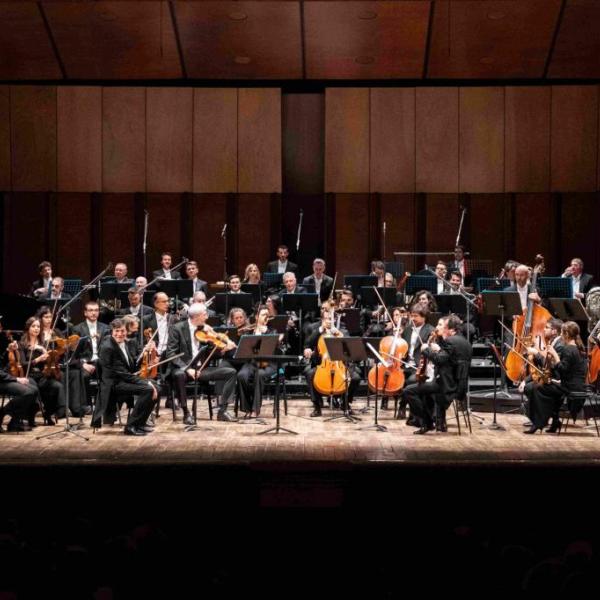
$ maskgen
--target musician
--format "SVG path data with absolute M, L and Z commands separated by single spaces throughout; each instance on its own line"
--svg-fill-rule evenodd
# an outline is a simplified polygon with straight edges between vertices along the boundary
M 261 284 L 261 273 L 258 267 L 255 263 L 249 263 L 245 269 L 244 274 L 244 278 L 243 282 L 250 284 Z
M 127 315 L 132 315 L 138 317 L 142 317 L 151 313 L 152 308 L 143 304 L 143 293 L 136 287 L 132 287 L 127 290 L 128 296 L 128 300 L 129 306 L 125 308 L 122 308 L 116 311 L 117 317 L 122 318 Z
M 447 265 L 448 272 L 457 271 L 461 274 L 463 281 L 470 283 L 470 279 L 472 274 L 472 270 L 470 262 L 464 258 L 465 253 L 465 249 L 463 245 L 457 245 L 454 250 L 454 260 Z
M 40 337 L 41 343 L 46 346 L 48 346 L 54 338 L 63 336 L 65 334 L 61 330 L 55 327 L 53 329 L 54 321 L 54 314 L 52 310 L 49 306 L 42 306 L 37 310 L 35 315 L 40 321 L 41 328 Z
M 52 266 L 50 262 L 46 261 L 43 261 L 38 265 L 38 269 L 40 277 L 32 283 L 30 295 L 36 297 L 48 296 L 51 292 L 52 278 Z
M 315 258 L 312 266 L 313 270 L 313 274 L 303 279 L 302 283 L 314 285 L 316 293 L 319 295 L 319 304 L 327 300 L 332 295 L 334 281 L 333 278 L 325 274 L 325 269 L 326 265 L 324 260 L 320 258 Z
M 135 279 L 134 285 L 138 290 L 142 290 L 142 288 L 146 288 L 148 284 L 147 278 L 143 276 L 137 276 Z
M 157 270 L 153 271 L 153 279 L 181 279 L 181 274 L 177 271 L 171 270 L 172 262 L 172 257 L 171 253 L 167 252 L 163 252 L 161 255 L 161 268 Z
M 198 271 L 199 273 L 198 265 L 196 261 L 188 261 L 185 268 L 186 271 L 187 279 L 192 280 L 193 284 L 193 293 L 200 291 L 204 292 L 207 296 L 208 292 L 208 286 L 207 282 L 203 280 L 198 278 Z
M 436 295 L 447 293 L 448 289 L 448 285 L 445 281 L 447 277 L 447 268 L 446 263 L 442 261 L 437 261 L 435 269 L 437 284 Z
M 295 273 L 293 272 L 286 272 L 283 277 L 283 281 L 284 287 L 280 290 L 280 294 L 302 294 L 306 293 L 306 289 L 300 286 L 298 286 Z
M 313 406 L 311 417 L 318 417 L 322 415 L 322 399 L 319 393 L 315 389 L 313 383 L 318 364 L 320 364 L 322 358 L 319 353 L 318 342 L 322 335 L 344 336 L 348 336 L 347 330 L 343 329 L 337 329 L 332 320 L 332 316 L 333 312 L 328 304 L 322 305 L 320 322 L 311 324 L 304 342 L 303 356 L 309 363 L 304 370 L 304 374 Z M 348 405 L 350 407 L 357 389 L 360 383 L 361 378 L 356 368 L 352 365 L 347 364 L 348 374 L 350 378 L 350 382 L 348 388 Z M 334 407 L 339 407 L 339 402 L 334 399 L 333 404 Z M 349 409 L 350 414 L 352 414 L 351 407 Z
M 245 413 L 245 418 L 259 417 L 262 404 L 262 398 L 265 384 L 277 371 L 277 364 L 272 362 L 261 363 L 254 361 L 248 361 L 240 370 L 238 376 L 238 381 L 240 385 L 240 402 L 242 411 Z M 255 328 L 248 333 L 253 335 L 271 335 L 277 333 L 268 326 L 269 310 L 265 305 L 260 305 L 257 309 L 255 316 Z M 279 341 L 283 339 L 282 333 Z
M 462 399 L 466 393 L 469 367 L 472 353 L 472 347 L 463 336 L 459 334 L 462 324 L 460 319 L 454 314 L 440 318 L 436 327 L 437 341 L 423 344 L 422 353 L 434 366 L 434 380 L 405 386 L 404 395 L 408 400 L 412 413 L 420 419 L 421 426 L 414 434 L 424 434 L 434 429 L 434 414 L 435 416 L 435 430 L 442 432 L 447 432 L 446 417 L 446 410 L 454 399 Z
M 114 283 L 125 284 L 129 284 L 134 283 L 132 279 L 128 277 L 128 268 L 126 264 L 121 262 L 115 264 L 113 277 L 108 279 L 107 282 Z
M 51 284 L 50 293 L 40 296 L 40 299 L 53 300 L 63 300 L 70 299 L 71 295 L 65 292 L 64 291 L 64 279 L 61 277 L 53 277 Z
M 430 313 L 434 313 L 438 311 L 437 304 L 433 295 L 429 291 L 425 290 L 421 290 L 416 293 L 414 297 L 413 303 L 419 303 L 426 307 Z
M 233 273 L 228 279 L 228 293 L 233 294 L 238 294 L 243 293 L 241 289 L 241 279 L 239 275 Z
M 561 335 L 564 345 L 559 351 L 551 345 L 547 348 L 556 372 L 560 379 L 552 379 L 551 383 L 534 387 L 531 396 L 531 416 L 532 426 L 523 433 L 532 434 L 546 426 L 551 417 L 553 422 L 547 431 L 551 433 L 560 432 L 562 425 L 558 418 L 558 414 L 564 395 L 573 392 L 584 392 L 587 368 L 585 349 L 581 340 L 579 327 L 574 321 L 568 321 L 561 326 Z M 569 410 L 574 419 L 583 405 L 583 401 L 569 399 Z M 527 351 L 535 351 L 535 348 L 531 348 Z
M 394 279 L 392 273 L 386 273 L 384 261 L 376 260 L 371 262 L 371 271 L 370 275 L 378 277 L 377 287 L 392 287 L 394 284 Z M 391 279 L 387 279 L 390 285 L 386 285 L 386 276 L 389 275 Z
M 476 306 L 470 304 L 469 309 L 469 319 L 467 323 L 466 312 L 456 313 L 463 322 L 463 327 L 460 333 L 470 340 L 475 336 L 477 330 L 476 326 L 477 318 Z M 448 283 L 448 289 L 446 293 L 452 295 L 460 295 L 461 293 L 467 298 L 466 303 L 473 299 L 475 296 L 466 291 L 466 290 L 462 284 L 462 277 L 460 271 L 451 271 Z
M 512 259 L 508 259 L 505 264 L 502 271 L 502 277 L 509 279 L 513 284 L 515 280 L 515 269 L 519 266 L 519 262 Z
M 354 297 L 353 293 L 351 289 L 344 289 L 341 293 L 338 307 L 339 309 L 352 308 L 354 304 Z
M 280 244 L 277 248 L 277 260 L 268 263 L 265 272 L 268 273 L 277 273 L 284 274 L 288 272 L 296 273 L 298 269 L 298 265 L 288 260 L 289 254 L 289 250 L 286 245 Z
M 197 303 L 190 306 L 187 319 L 178 323 L 173 327 L 166 354 L 168 359 L 182 352 L 183 356 L 171 361 L 171 375 L 176 395 L 183 410 L 183 417 L 185 425 L 192 425 L 194 422 L 187 405 L 187 398 L 186 383 L 196 380 L 206 382 L 212 381 L 223 382 L 223 386 L 217 419 L 221 421 L 232 422 L 236 420 L 227 410 L 228 404 L 235 390 L 237 374 L 235 369 L 223 363 L 216 367 L 205 367 L 199 374 L 198 370 L 204 363 L 213 349 L 213 344 L 200 342 L 196 338 L 196 331 L 202 331 L 208 334 L 215 334 L 214 330 L 206 324 L 208 313 L 205 305 Z M 234 350 L 235 344 L 230 340 L 223 351 Z M 192 362 L 197 356 L 197 364 L 190 368 Z
M 140 351 L 139 347 L 140 343 L 139 329 L 140 321 L 138 317 L 130 314 L 122 317 L 121 319 L 125 325 L 127 342 L 130 347 L 130 351 L 133 355 L 137 355 Z
M 513 284 L 504 290 L 506 292 L 512 292 L 517 291 L 519 294 L 521 302 L 522 310 L 526 310 L 528 301 L 530 299 L 537 303 L 541 303 L 541 298 L 536 290 L 531 290 L 530 275 L 530 269 L 527 265 L 521 264 L 515 268 L 514 276 L 514 284 Z
M 583 272 L 584 264 L 580 258 L 573 258 L 568 268 L 566 268 L 561 277 L 566 278 L 572 278 L 573 298 L 577 298 L 583 300 L 592 287 L 593 276 Z
M 136 399 L 134 406 L 130 413 L 124 428 L 124 435 L 142 436 L 153 431 L 153 427 L 146 423 L 158 398 L 158 388 L 152 381 L 140 378 L 136 373 L 137 367 L 137 356 L 131 354 L 130 349 L 126 343 L 127 333 L 125 325 L 121 319 L 115 319 L 111 324 L 111 336 L 100 346 L 98 363 L 101 368 L 102 383 L 100 396 L 96 406 L 92 420 L 92 426 L 97 428 L 101 426 L 103 418 L 114 410 L 115 395 L 133 395 Z
M 169 297 L 163 292 L 156 292 L 153 297 L 153 302 L 154 310 L 148 315 L 143 318 L 142 325 L 143 329 L 151 328 L 153 332 L 159 331 L 155 336 L 158 356 L 162 356 L 166 349 L 168 344 L 170 324 L 173 319 L 168 313 L 169 305 Z

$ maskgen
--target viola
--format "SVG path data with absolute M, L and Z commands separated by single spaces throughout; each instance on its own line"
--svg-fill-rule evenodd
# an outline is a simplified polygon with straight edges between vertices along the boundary
M 64 355 L 67 349 L 74 350 L 79 342 L 81 336 L 74 334 L 66 338 L 54 337 L 50 340 L 54 344 L 54 348 L 48 351 L 48 357 L 45 362 L 42 372 L 45 377 L 55 379 L 59 382 L 62 377 L 59 362 L 60 358 Z
M 24 377 L 24 370 L 22 365 L 20 361 L 20 352 L 17 350 L 11 350 L 10 345 L 13 341 L 12 331 L 6 331 L 6 336 L 9 342 L 8 356 L 9 364 L 9 370 L 10 374 L 14 377 Z

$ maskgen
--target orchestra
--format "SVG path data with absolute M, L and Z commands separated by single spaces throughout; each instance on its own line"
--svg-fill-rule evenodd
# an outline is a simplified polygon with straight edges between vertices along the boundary
M 253 285 L 253 315 L 250 319 L 243 308 L 225 306 L 228 314 L 220 314 L 210 307 L 217 286 L 201 279 L 198 261 L 184 259 L 175 269 L 171 253 L 164 251 L 152 281 L 141 275 L 131 279 L 125 262 L 116 262 L 112 275 L 100 281 L 127 284 L 127 304 L 99 300 L 99 286 L 87 286 L 82 321 L 74 325 L 59 307 L 73 296 L 65 291 L 63 277 L 54 275 L 51 262 L 43 261 L 38 265 L 39 277 L 27 292 L 43 306 L 23 324 L 21 340 L 7 342 L 0 357 L 0 392 L 8 397 L 0 411 L 0 431 L 4 416 L 11 416 L 8 431 L 24 431 L 36 426 L 38 408 L 46 425 L 69 415 L 81 418 L 92 414 L 92 427 L 115 423 L 115 394 L 134 396 L 133 409 L 123 432 L 127 435 L 145 435 L 152 430 L 147 420 L 159 396 L 159 381 L 140 376 L 140 364 L 148 374 L 157 371 L 161 382 L 171 386 L 186 426 L 195 422 L 188 405 L 189 385 L 196 381 L 214 384 L 218 403 L 218 420 L 235 423 L 237 419 L 227 411 L 235 396 L 245 419 L 260 416 L 265 385 L 278 371 L 276 363 L 236 358 L 237 343 L 242 335 L 279 335 L 278 351 L 290 355 L 290 364 L 279 373 L 303 376 L 312 406 L 311 418 L 321 417 L 324 396 L 335 411 L 346 398 L 348 413 L 352 414 L 352 403 L 362 382 L 381 397 L 381 408 L 387 409 L 390 396 L 398 400 L 397 418 L 416 428 L 418 434 L 447 431 L 445 414 L 450 403 L 464 392 L 473 343 L 481 338 L 480 309 L 475 291 L 477 262 L 457 243 L 450 263 L 438 258 L 433 269 L 426 268 L 417 274 L 431 276 L 431 284 L 410 294 L 402 289 L 411 273 L 389 272 L 389 263 L 375 259 L 370 265 L 380 303 L 365 306 L 359 291 L 327 274 L 324 259 L 313 258 L 310 273 L 303 277 L 285 245 L 277 246 L 277 259 L 267 264 L 264 273 L 279 275 L 281 288 L 266 284 L 256 262 L 246 265 L 243 278 L 233 273 L 225 282 L 227 294 L 245 294 L 241 283 Z M 586 355 L 599 354 L 595 334 L 590 336 L 587 353 L 583 345 L 581 326 L 571 321 L 563 323 L 552 314 L 537 280 L 543 269 L 543 257 L 537 256 L 533 267 L 509 259 L 492 280 L 492 288 L 518 293 L 522 314 L 506 316 L 514 323 L 502 353 L 509 378 L 527 400 L 528 432 L 560 432 L 559 408 L 568 393 L 586 391 L 586 385 L 597 385 L 599 378 L 590 379 Z M 382 369 L 382 381 L 372 357 L 365 364 L 337 363 L 328 359 L 324 341 L 328 336 L 377 338 L 389 360 Z M 580 258 L 574 258 L 557 278 L 570 279 L 573 301 L 595 300 L 598 293 Z M 320 314 L 304 314 L 301 332 L 298 315 L 291 311 L 279 322 L 284 295 L 317 293 Z M 183 277 L 193 282 L 193 297 L 176 300 L 160 289 L 160 281 Z M 462 296 L 469 305 L 469 313 L 441 314 L 444 296 Z M 396 305 L 386 306 L 378 290 L 394 286 Z M 152 306 L 144 306 L 144 290 L 152 290 Z M 9 357 L 21 364 L 21 371 L 8 366 Z M 101 321 L 108 310 L 110 326 Z

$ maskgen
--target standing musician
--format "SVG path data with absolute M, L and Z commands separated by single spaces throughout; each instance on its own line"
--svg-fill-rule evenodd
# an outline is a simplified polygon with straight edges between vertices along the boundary
M 52 278 L 52 266 L 50 262 L 46 261 L 42 261 L 38 266 L 39 275 L 39 279 L 38 279 L 32 283 L 30 295 L 36 297 L 48 296 L 51 292 Z
M 587 367 L 585 355 L 585 349 L 581 340 L 579 327 L 574 321 L 568 321 L 561 326 L 561 335 L 564 345 L 557 351 L 556 346 L 548 345 L 547 350 L 556 374 L 560 377 L 560 381 L 553 378 L 550 382 L 534 387 L 531 394 L 531 413 L 532 426 L 523 433 L 532 434 L 546 426 L 550 418 L 552 418 L 552 425 L 546 430 L 551 433 L 560 432 L 562 425 L 558 417 L 563 396 L 571 392 L 584 392 Z M 578 402 L 569 398 L 569 411 L 574 419 L 583 405 L 583 400 Z M 536 353 L 536 348 L 529 348 L 527 352 Z
M 239 275 L 233 273 L 228 279 L 228 293 L 233 294 L 238 294 L 243 293 L 241 289 L 241 279 Z
M 541 298 L 536 290 L 531 289 L 530 276 L 530 269 L 527 265 L 521 264 L 515 268 L 514 275 L 514 283 L 503 291 L 508 292 L 518 292 L 520 296 L 522 310 L 526 310 L 528 299 L 532 300 L 536 303 L 541 303 Z
M 255 361 L 248 361 L 241 369 L 238 375 L 238 379 L 240 386 L 240 402 L 246 418 L 259 417 L 262 404 L 262 398 L 265 382 L 273 376 L 277 371 L 277 365 L 271 362 L 263 363 L 259 363 Z M 264 335 L 275 334 L 276 332 L 268 326 L 269 310 L 265 305 L 260 305 L 257 309 L 255 317 L 255 328 L 247 333 L 254 335 Z M 280 342 L 283 338 L 283 334 L 280 334 Z
M 115 395 L 133 395 L 136 399 L 134 407 L 130 413 L 124 429 L 124 435 L 142 436 L 153 431 L 153 427 L 146 424 L 155 403 L 158 399 L 158 388 L 151 380 L 142 378 L 135 374 L 138 367 L 137 362 L 137 356 L 132 354 L 127 342 L 127 333 L 125 325 L 121 319 L 115 319 L 111 324 L 111 336 L 100 346 L 98 363 L 101 368 L 102 385 L 99 399 L 92 418 L 92 426 L 96 428 L 101 427 L 103 418 L 109 414 L 114 414 Z M 155 344 L 151 340 L 150 345 Z
M 317 368 L 322 358 L 319 353 L 318 346 L 319 339 L 323 335 L 332 335 L 336 337 L 348 336 L 347 330 L 337 328 L 332 320 L 333 312 L 328 304 L 324 304 L 321 308 L 321 321 L 310 325 L 304 344 L 303 356 L 309 362 L 308 366 L 304 369 L 304 374 L 313 406 L 313 411 L 309 416 L 314 417 L 321 416 L 323 403 L 320 395 L 315 389 L 313 383 Z M 348 364 L 347 367 L 350 380 L 348 387 L 348 405 L 350 407 L 357 389 L 360 383 L 360 375 L 355 368 Z M 333 404 L 335 408 L 339 408 L 339 402 L 334 399 Z M 353 414 L 350 408 L 349 413 Z
M 573 258 L 568 266 L 560 277 L 567 278 L 572 278 L 573 298 L 578 298 L 583 300 L 592 287 L 593 276 L 590 274 L 583 273 L 584 262 L 579 258 Z
M 427 381 L 410 385 L 404 388 L 404 394 L 410 405 L 412 414 L 416 415 L 420 420 L 421 426 L 414 434 L 424 434 L 434 429 L 434 414 L 436 431 L 447 432 L 446 417 L 446 410 L 454 399 L 462 399 L 467 390 L 468 373 L 472 352 L 472 348 L 465 338 L 459 333 L 462 323 L 456 315 L 449 315 L 439 319 L 435 332 L 438 341 L 423 344 L 422 354 L 425 359 L 432 362 L 435 368 L 435 377 L 433 381 Z
M 298 265 L 288 260 L 289 254 L 289 250 L 286 245 L 280 244 L 277 248 L 277 260 L 268 263 L 265 272 L 268 273 L 277 273 L 284 274 L 288 272 L 296 273 L 298 270 Z
M 313 274 L 304 278 L 302 284 L 315 285 L 315 291 L 319 296 L 319 304 L 327 300 L 331 296 L 333 288 L 334 282 L 333 278 L 325 274 L 326 265 L 324 260 L 320 258 L 314 258 L 312 266 L 313 270 Z
M 466 286 L 471 283 L 472 270 L 470 262 L 465 259 L 465 250 L 464 246 L 459 244 L 454 248 L 454 260 L 447 265 L 448 272 L 457 271 L 461 274 L 462 279 L 465 283 Z
M 161 255 L 161 268 L 157 270 L 153 271 L 153 279 L 181 279 L 181 274 L 177 271 L 171 271 L 172 261 L 172 257 L 171 253 L 167 252 L 163 252 Z
M 186 274 L 187 278 L 193 282 L 193 292 L 195 293 L 201 291 L 208 295 L 208 286 L 207 282 L 203 280 L 198 278 L 199 269 L 196 261 L 188 261 L 185 267 Z
M 197 369 L 204 363 L 216 344 L 222 340 L 217 340 L 216 332 L 207 323 L 208 313 L 205 305 L 197 303 L 189 307 L 187 319 L 179 322 L 172 329 L 167 350 L 167 359 L 183 352 L 182 356 L 172 361 L 171 375 L 176 395 L 183 410 L 184 423 L 191 426 L 194 422 L 187 405 L 187 398 L 186 383 L 196 380 L 206 382 L 212 381 L 223 382 L 223 388 L 217 416 L 217 420 L 231 422 L 237 420 L 227 410 L 228 404 L 236 389 L 236 370 L 223 361 L 218 367 L 205 367 L 199 374 Z M 222 343 L 222 352 L 233 350 L 236 344 L 229 340 Z M 205 342 L 198 339 L 198 333 L 204 333 L 210 339 L 214 338 L 218 342 Z M 199 354 L 197 368 L 187 368 Z

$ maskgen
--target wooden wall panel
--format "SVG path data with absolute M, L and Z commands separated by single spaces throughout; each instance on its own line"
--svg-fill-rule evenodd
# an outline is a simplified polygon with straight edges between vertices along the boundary
M 252 89 L 244 88 L 238 90 L 238 192 L 243 193 L 281 193 L 282 181 L 281 175 L 282 167 L 281 90 L 277 88 Z
M 148 276 L 151 276 L 151 272 L 160 268 L 160 254 L 165 251 L 172 253 L 173 266 L 181 262 L 182 246 L 182 196 L 178 194 L 147 194 L 145 206 L 150 214 L 148 236 L 147 263 Z
M 416 191 L 432 193 L 458 193 L 458 88 L 416 88 Z
M 11 190 L 10 141 L 10 86 L 0 86 L 0 190 L 7 191 Z
M 389 88 L 381 89 L 371 88 L 370 93 L 370 192 L 389 193 L 412 193 L 415 189 L 415 88 Z
M 252 262 L 256 263 L 262 272 L 266 264 L 270 260 L 274 250 L 271 246 L 271 239 L 269 233 L 271 229 L 271 196 L 266 194 L 241 194 L 238 196 L 237 229 L 237 265 L 233 264 L 232 268 L 237 270 L 238 274 L 243 277 L 245 267 Z
M 325 191 L 343 193 L 369 193 L 369 88 L 327 88 L 326 93 L 325 145 Z
M 128 265 L 129 276 L 135 277 L 134 267 L 135 249 L 135 221 L 134 194 L 103 194 L 100 200 L 101 204 L 101 221 L 99 225 L 102 229 L 100 255 L 102 269 L 110 261 L 114 263 L 119 262 L 124 262 Z M 148 243 L 152 243 L 149 238 Z
M 224 193 L 237 191 L 237 116 L 238 90 L 226 88 L 216 89 L 200 88 L 194 90 L 193 175 L 193 191 L 199 193 Z
M 147 191 L 152 192 L 189 192 L 192 188 L 192 134 L 193 90 L 189 88 L 148 88 L 146 94 L 146 114 L 147 142 L 146 171 Z
M 135 88 L 107 87 L 102 89 L 102 179 L 104 192 L 146 192 L 146 88 Z
M 49 86 L 12 86 L 11 91 L 11 149 L 13 190 L 18 191 L 52 191 L 56 189 L 57 153 L 56 110 L 56 88 Z
M 550 114 L 551 94 L 550 87 L 506 87 L 505 92 L 506 107 L 505 117 L 506 121 L 505 142 L 505 186 L 507 192 L 549 192 L 550 180 Z
M 102 188 L 101 177 L 102 155 L 102 127 L 101 123 L 102 113 L 102 91 L 100 87 L 69 87 L 57 87 L 58 172 L 58 190 L 65 192 L 100 192 Z
M 498 87 L 488 88 L 461 88 L 459 95 L 460 102 L 459 133 L 459 156 L 460 192 L 491 193 L 504 191 L 504 88 Z
M 551 154 L 551 191 L 582 192 L 596 191 L 597 182 L 598 124 L 598 86 L 552 86 Z
M 336 254 L 335 263 L 338 274 L 338 281 L 342 282 L 345 275 L 368 273 L 369 262 L 373 257 L 369 256 L 369 250 L 370 244 L 368 238 L 370 228 L 369 215 L 369 196 L 365 194 L 337 194 L 335 200 L 335 222 L 334 226 L 336 234 Z
M 459 207 L 458 196 L 454 194 L 427 194 L 426 199 L 425 251 L 434 253 L 449 252 L 453 251 L 459 224 Z M 436 259 L 436 254 L 432 254 L 422 259 L 430 266 Z M 446 261 L 453 257 L 439 257 Z M 423 264 L 419 264 L 419 269 L 423 269 Z
M 189 258 L 198 262 L 200 278 L 212 283 L 223 279 L 223 241 L 221 237 L 222 226 L 227 222 L 227 196 L 222 194 L 193 195 L 192 213 L 193 231 L 192 250 Z
M 48 249 L 49 226 L 48 211 L 48 195 L 43 193 L 15 193 L 5 195 L 4 210 L 4 217 L 3 280 L 2 291 L 9 293 L 29 293 L 31 284 L 38 276 L 37 265 L 43 260 L 49 260 Z
M 552 196 L 548 194 L 517 194 L 515 201 L 515 229 L 514 234 L 515 254 L 514 259 L 533 266 L 536 254 L 541 253 L 544 257 L 548 274 L 553 274 L 553 259 L 555 252 L 553 234 L 553 226 L 554 222 Z
M 91 249 L 91 200 L 89 194 L 79 193 L 70 194 L 62 193 L 54 196 L 54 215 L 55 229 L 53 233 L 55 258 L 54 270 L 57 275 L 69 278 L 80 278 L 85 282 L 90 281 Z
M 381 221 L 386 223 L 386 236 L 385 253 L 386 261 L 395 261 L 394 252 L 412 252 L 416 251 L 415 202 L 415 196 L 411 194 L 383 194 L 380 198 L 380 209 Z M 402 257 L 397 260 L 403 263 L 406 270 L 413 271 L 414 266 L 412 257 Z

